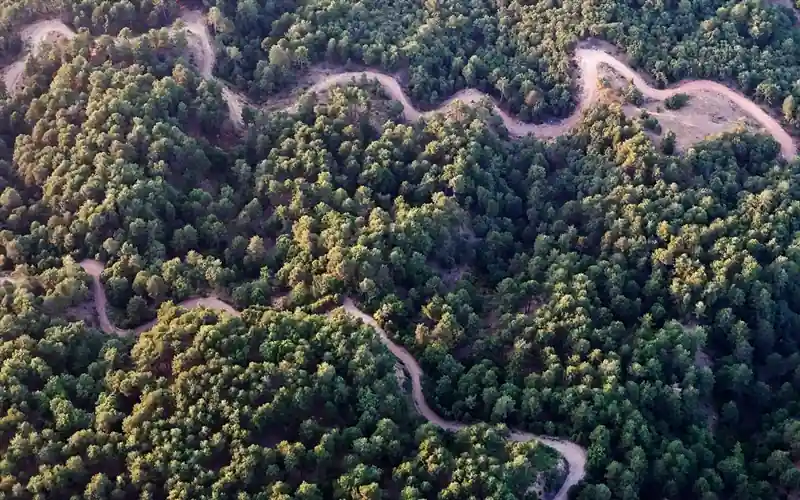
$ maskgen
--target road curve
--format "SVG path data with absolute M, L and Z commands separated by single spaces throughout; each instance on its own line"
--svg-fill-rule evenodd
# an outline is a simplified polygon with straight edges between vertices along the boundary
M 93 298 L 102 331 L 111 334 L 122 335 L 132 333 L 137 335 L 152 328 L 158 320 L 156 318 L 131 330 L 120 329 L 111 322 L 107 314 L 107 299 L 105 291 L 101 283 L 100 278 L 105 265 L 101 262 L 93 259 L 86 259 L 80 262 L 81 267 L 92 277 L 92 286 Z M 214 295 L 207 297 L 198 297 L 187 299 L 177 305 L 188 309 L 196 307 L 204 307 L 223 311 L 236 316 L 241 314 L 231 306 Z
M 658 100 L 663 100 L 679 93 L 691 95 L 707 92 L 724 95 L 761 125 L 780 145 L 783 156 L 789 160 L 798 154 L 795 142 L 786 130 L 763 108 L 742 94 L 720 83 L 708 80 L 691 80 L 683 82 L 669 89 L 658 89 L 653 87 L 638 73 L 618 58 L 602 49 L 585 47 L 578 47 L 574 57 L 578 67 L 579 85 L 582 89 L 577 108 L 570 116 L 551 124 L 533 124 L 523 122 L 511 116 L 501 108 L 493 97 L 476 89 L 466 89 L 456 93 L 435 109 L 425 112 L 419 111 L 411 101 L 396 78 L 381 72 L 370 70 L 354 72 L 343 72 L 326 76 L 309 88 L 306 93 L 324 91 L 333 86 L 345 84 L 364 78 L 378 81 L 392 99 L 399 101 L 403 106 L 403 118 L 412 122 L 433 114 L 442 112 L 456 101 L 471 105 L 488 98 L 494 111 L 502 120 L 510 135 L 517 137 L 532 135 L 546 140 L 565 134 L 581 120 L 584 111 L 592 107 L 599 97 L 597 85 L 599 65 L 605 64 L 610 66 L 639 88 L 644 96 Z M 211 78 L 216 56 L 206 24 L 198 16 L 197 11 L 183 15 L 188 30 L 201 39 L 200 50 L 212 50 L 211 55 L 199 55 L 205 78 Z M 223 84 L 223 96 L 228 104 L 231 120 L 240 128 L 244 126 L 241 114 L 243 107 L 248 104 L 247 98 Z M 285 111 L 292 112 L 296 109 L 296 103 L 285 107 Z
M 348 314 L 362 321 L 377 331 L 380 340 L 405 367 L 411 376 L 412 386 L 412 397 L 417 409 L 426 420 L 448 431 L 455 431 L 468 426 L 461 423 L 445 420 L 429 407 L 425 399 L 421 382 L 423 372 L 415 358 L 404 348 L 392 341 L 372 317 L 358 308 L 350 298 L 345 298 L 342 309 Z M 554 449 L 564 457 L 569 465 L 568 476 L 556 495 L 554 500 L 567 500 L 568 490 L 585 476 L 586 451 L 575 443 L 550 437 L 536 435 L 512 429 L 508 438 L 519 443 L 535 440 Z M 80 262 L 81 267 L 91 276 L 93 298 L 101 328 L 105 333 L 116 335 L 137 334 L 151 329 L 157 320 L 151 321 L 132 330 L 124 330 L 113 325 L 108 317 L 106 294 L 100 279 L 105 264 L 93 259 L 86 259 Z M 241 315 L 238 311 L 217 297 L 212 296 L 203 298 L 193 298 L 176 304 L 184 308 L 204 307 L 225 312 L 235 316 Z M 10 278 L 0 278 L 0 284 L 4 281 L 17 281 Z
M 70 38 L 74 36 L 74 31 L 59 20 L 53 19 L 39 21 L 23 27 L 20 32 L 20 36 L 24 44 L 31 46 L 33 53 L 49 34 L 55 33 Z M 3 71 L 3 78 L 6 88 L 10 92 L 15 92 L 18 86 L 27 61 L 28 55 L 24 56 L 7 66 Z
M 468 426 L 466 424 L 445 420 L 440 416 L 427 404 L 422 388 L 421 380 L 423 372 L 416 359 L 404 348 L 393 342 L 387 335 L 384 329 L 379 326 L 373 317 L 360 310 L 350 298 L 345 298 L 343 306 L 344 311 L 369 325 L 378 333 L 381 341 L 406 368 L 411 376 L 412 386 L 412 397 L 418 411 L 425 419 L 441 428 L 450 431 L 456 431 Z M 569 489 L 580 481 L 585 475 L 586 452 L 584 448 L 575 443 L 546 436 L 542 436 L 512 429 L 508 439 L 519 442 L 525 442 L 535 440 L 556 450 L 566 459 L 569 465 L 569 470 L 567 478 L 555 496 L 553 500 L 567 500 Z
M 553 138 L 564 134 L 577 125 L 585 111 L 597 102 L 599 95 L 597 87 L 598 69 L 601 64 L 609 65 L 637 86 L 646 97 L 658 100 L 663 100 L 678 93 L 695 94 L 708 92 L 723 95 L 734 103 L 763 127 L 780 145 L 783 156 L 789 160 L 797 155 L 797 148 L 794 140 L 778 121 L 760 106 L 742 94 L 722 84 L 707 80 L 688 80 L 668 89 L 655 89 L 638 73 L 613 55 L 601 49 L 581 46 L 575 52 L 581 91 L 577 108 L 573 114 L 555 123 L 547 124 L 534 124 L 522 122 L 506 113 L 491 96 L 475 89 L 467 89 L 458 92 L 434 110 L 422 112 L 414 106 L 395 77 L 376 71 L 343 72 L 327 76 L 309 88 L 307 92 L 321 92 L 331 87 L 364 78 L 378 81 L 392 99 L 399 101 L 403 106 L 404 119 L 412 122 L 446 109 L 456 101 L 471 104 L 488 99 L 494 111 L 502 120 L 510 135 L 517 137 L 532 135 L 544 139 Z M 181 18 L 190 37 L 190 47 L 195 53 L 199 71 L 204 78 L 216 80 L 222 86 L 222 96 L 228 106 L 230 119 L 239 128 L 243 128 L 242 110 L 249 102 L 243 94 L 235 91 L 223 82 L 213 77 L 213 70 L 216 60 L 214 46 L 202 13 L 195 11 L 183 11 Z M 75 35 L 71 29 L 58 20 L 39 21 L 22 29 L 21 36 L 29 45 L 37 46 L 47 34 L 54 31 L 69 37 Z M 3 69 L 3 74 L 7 89 L 13 92 L 22 73 L 27 55 Z M 296 110 L 296 103 L 283 108 L 289 112 Z
M 532 135 L 544 139 L 548 139 L 563 135 L 577 125 L 585 111 L 593 106 L 600 96 L 596 83 L 599 76 L 598 69 L 601 64 L 609 65 L 637 86 L 644 96 L 658 100 L 663 100 L 676 94 L 683 93 L 690 95 L 708 92 L 724 95 L 760 124 L 780 145 L 785 158 L 790 159 L 797 155 L 795 141 L 776 119 L 752 100 L 720 83 L 707 80 L 690 80 L 669 89 L 657 89 L 651 86 L 636 72 L 626 64 L 604 50 L 591 48 L 577 48 L 575 58 L 579 68 L 580 87 L 582 91 L 577 108 L 571 115 L 555 123 L 545 124 L 525 123 L 511 116 L 499 106 L 494 98 L 476 89 L 468 89 L 459 91 L 434 110 L 423 112 L 419 111 L 410 100 L 399 83 L 393 76 L 373 71 L 347 72 L 329 75 L 308 89 L 308 92 L 320 92 L 332 86 L 343 84 L 362 78 L 377 80 L 392 99 L 399 101 L 403 106 L 403 117 L 409 121 L 415 121 L 435 113 L 439 113 L 457 101 L 470 104 L 489 99 L 493 110 L 502 120 L 510 135 L 517 137 Z M 292 112 L 295 104 L 286 109 Z

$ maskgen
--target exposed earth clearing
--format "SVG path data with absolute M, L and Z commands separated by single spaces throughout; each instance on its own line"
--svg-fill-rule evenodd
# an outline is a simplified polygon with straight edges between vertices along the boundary
M 672 110 L 667 109 L 663 101 L 644 98 L 642 104 L 632 104 L 626 101 L 625 94 L 630 82 L 608 65 L 601 64 L 599 71 L 599 85 L 605 89 L 601 90 L 601 101 L 619 102 L 623 111 L 628 117 L 638 117 L 644 112 L 657 120 L 661 128 L 661 133 L 647 132 L 655 142 L 659 142 L 669 130 L 674 133 L 678 150 L 684 151 L 694 144 L 720 134 L 740 130 L 761 133 L 768 133 L 763 126 L 744 112 L 739 106 L 723 95 L 708 91 L 697 91 L 681 109 Z

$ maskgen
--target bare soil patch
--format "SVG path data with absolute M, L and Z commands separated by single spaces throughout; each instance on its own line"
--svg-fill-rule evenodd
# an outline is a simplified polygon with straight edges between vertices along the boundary
M 623 92 L 631 83 L 610 66 L 603 64 L 599 67 L 598 75 L 604 86 L 601 97 L 607 101 L 620 103 L 625 114 L 630 118 L 639 117 L 644 110 L 651 116 L 657 119 L 662 129 L 660 134 L 647 132 L 655 142 L 659 142 L 669 130 L 676 135 L 676 148 L 682 152 L 701 141 L 726 132 L 745 131 L 770 134 L 765 128 L 724 95 L 708 90 L 698 90 L 690 98 L 687 104 L 678 110 L 670 110 L 665 107 L 663 101 L 646 97 L 641 105 L 628 104 L 623 97 Z
M 3 71 L 3 78 L 5 86 L 8 92 L 12 94 L 19 91 L 21 87 L 25 66 L 30 53 L 36 53 L 42 43 L 51 43 L 57 45 L 73 37 L 74 33 L 71 29 L 60 21 L 56 20 L 45 20 L 30 25 L 22 29 L 20 35 L 23 41 L 26 45 L 26 49 L 28 53 L 6 67 Z

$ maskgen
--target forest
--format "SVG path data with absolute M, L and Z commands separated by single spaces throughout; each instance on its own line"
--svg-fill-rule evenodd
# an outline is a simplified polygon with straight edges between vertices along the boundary
M 787 123 L 795 126 L 800 118 L 800 42 L 791 11 L 771 5 L 764 0 L 608 0 L 593 2 L 569 0 L 531 2 L 523 0 L 367 0 L 293 2 L 289 0 L 258 2 L 253 0 L 204 0 L 218 44 L 218 73 L 259 100 L 291 86 L 312 64 L 323 63 L 356 67 L 367 65 L 403 75 L 409 95 L 419 104 L 433 106 L 460 90 L 472 86 L 493 95 L 523 120 L 543 121 L 554 116 L 567 116 L 574 108 L 577 95 L 570 69 L 570 56 L 579 40 L 602 39 L 616 45 L 632 63 L 661 85 L 689 78 L 706 78 L 731 84 L 769 106 L 783 108 Z
M 580 500 L 792 498 L 800 489 L 800 170 L 798 159 L 783 159 L 772 137 L 740 131 L 712 137 L 680 152 L 651 135 L 652 125 L 605 103 L 590 109 L 573 132 L 553 140 L 512 139 L 485 107 L 465 107 L 408 124 L 376 85 L 363 82 L 302 98 L 296 112 L 248 112 L 246 130 L 232 133 L 220 83 L 200 77 L 181 36 L 167 31 L 182 7 L 175 2 L 3 0 L 0 48 L 9 62 L 23 49 L 16 29 L 33 20 L 57 16 L 80 33 L 63 44 L 46 44 L 27 63 L 21 92 L 0 91 L 0 271 L 24 278 L 0 284 L 0 494 L 1 498 L 478 499 L 536 498 L 534 478 L 554 492 L 562 480 L 560 456 L 544 445 L 508 441 L 509 426 L 572 440 L 587 448 L 586 477 L 569 495 Z M 216 75 L 262 101 L 289 88 L 314 65 L 371 66 L 404 73 L 406 89 L 416 103 L 433 105 L 465 86 L 484 89 L 525 120 L 564 116 L 575 106 L 569 55 L 579 39 L 598 37 L 613 43 L 657 83 L 700 77 L 731 83 L 794 124 L 800 91 L 800 33 L 789 10 L 757 1 L 532 2 L 480 0 L 266 2 L 205 0 L 219 56 Z M 395 378 L 395 360 L 371 328 L 335 310 L 345 296 L 353 298 L 421 362 L 426 400 L 445 418 L 476 424 L 452 434 L 425 422 L 415 411 L 407 386 Z M 155 326 L 138 336 L 102 333 L 90 308 L 91 279 L 76 263 L 85 257 L 106 262 L 102 280 L 114 323 L 127 329 L 156 318 Z M 213 292 L 244 312 L 237 318 L 207 309 L 182 310 L 174 303 Z
M 164 306 L 154 329 L 136 339 L 110 339 L 81 323 L 47 319 L 38 308 L 45 288 L 65 301 L 78 300 L 81 281 L 72 262 L 61 272 L 46 272 L 41 281 L 42 290 L 4 287 L 2 294 L 3 387 L 18 389 L 4 395 L 2 493 L 9 498 L 227 498 L 379 498 L 387 488 L 416 499 L 432 491 L 442 491 L 442 498 L 467 498 L 467 493 L 484 498 L 522 497 L 531 477 L 551 471 L 558 458 L 551 449 L 532 443 L 506 443 L 504 426 L 482 424 L 451 435 L 415 419 L 395 379 L 392 356 L 380 348 L 371 331 L 342 316 L 327 321 L 322 316 L 251 309 L 243 319 L 224 319 L 209 311 L 184 311 Z

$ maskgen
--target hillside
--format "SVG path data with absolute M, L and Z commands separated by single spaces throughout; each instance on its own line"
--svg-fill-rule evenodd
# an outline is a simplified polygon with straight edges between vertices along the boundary
M 0 316 L 1 494 L 8 498 L 225 498 L 372 499 L 567 498 L 582 499 L 775 499 L 800 493 L 800 332 L 799 165 L 794 141 L 800 74 L 800 34 L 788 9 L 760 2 L 618 2 L 348 1 L 267 2 L 221 0 L 196 3 L 3 1 L 0 45 L 15 84 L 0 92 L 0 272 Z M 668 111 L 677 129 L 711 88 L 760 128 L 735 129 L 688 143 L 657 121 Z M 601 64 L 621 74 L 628 86 L 612 92 Z M 56 25 L 61 37 L 30 27 Z

